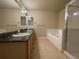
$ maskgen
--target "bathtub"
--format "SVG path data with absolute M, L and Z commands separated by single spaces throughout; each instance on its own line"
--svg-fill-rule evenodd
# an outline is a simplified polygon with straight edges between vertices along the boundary
M 60 30 L 54 29 L 50 29 L 52 30 L 47 30 L 47 37 L 50 42 L 57 48 L 60 50 L 62 50 L 62 37 L 61 39 L 62 32 Z

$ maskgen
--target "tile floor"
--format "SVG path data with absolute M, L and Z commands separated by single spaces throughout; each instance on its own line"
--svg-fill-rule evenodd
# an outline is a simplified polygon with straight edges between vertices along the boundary
M 62 53 L 52 45 L 49 41 L 49 40 L 46 39 L 48 38 L 41 38 L 37 40 L 35 40 L 35 43 L 33 48 L 33 52 L 32 59 L 70 59 Z

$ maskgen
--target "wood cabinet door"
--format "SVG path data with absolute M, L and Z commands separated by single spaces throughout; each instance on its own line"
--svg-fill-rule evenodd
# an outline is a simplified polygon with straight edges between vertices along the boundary
M 31 58 L 32 56 L 32 52 L 33 44 L 33 40 L 32 35 L 31 37 L 28 41 L 28 59 L 33 59 Z
M 27 43 L 19 42 L 14 42 L 10 43 L 11 42 L 7 43 L 0 43 L 0 59 L 27 59 Z

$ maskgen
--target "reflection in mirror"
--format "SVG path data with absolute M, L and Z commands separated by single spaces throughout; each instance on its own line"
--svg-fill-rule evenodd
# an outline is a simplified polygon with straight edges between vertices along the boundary
M 28 20 L 28 25 L 33 25 L 33 17 L 30 17 Z
M 16 0 L 0 0 L 0 30 L 1 28 L 0 32 L 13 31 L 18 30 L 20 26 L 20 20 L 21 12 L 19 6 L 15 1 Z
M 15 31 L 15 30 L 18 30 L 23 28 L 23 26 L 27 28 L 28 23 L 29 25 L 32 24 L 33 19 L 32 20 L 29 20 L 27 17 L 28 17 L 28 12 L 27 12 L 27 9 L 24 6 L 22 2 L 22 0 L 0 0 L 0 28 L 1 29 L 0 32 L 5 32 L 5 31 Z M 24 25 L 22 26 L 22 25 Z M 28 20 L 29 20 L 29 21 Z
M 26 25 L 26 17 L 22 16 L 21 17 L 21 25 Z
M 27 26 L 27 20 L 26 15 L 27 17 L 27 12 L 25 8 L 23 6 L 21 9 L 21 25 Z
M 28 12 L 27 7 L 26 9 L 22 1 L 23 0 L 15 0 L 18 5 L 20 6 L 21 12 L 21 25 L 23 25 L 27 27 L 29 27 L 31 25 L 32 27 L 33 23 L 33 17 L 32 17 L 28 15 Z

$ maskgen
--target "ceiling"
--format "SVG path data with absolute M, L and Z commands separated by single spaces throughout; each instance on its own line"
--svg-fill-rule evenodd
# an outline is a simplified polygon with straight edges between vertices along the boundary
M 65 4 L 65 0 L 23 0 L 24 5 L 29 9 L 40 10 L 48 10 L 59 11 L 60 9 L 64 8 Z
M 58 11 L 64 8 L 65 6 L 65 0 L 22 0 L 24 4 L 24 5 L 27 9 L 38 10 L 49 10 Z M 16 0 L 0 0 L 0 8 L 19 8 L 19 7 L 15 1 Z
M 0 0 L 0 8 L 19 8 L 18 4 L 14 1 L 16 0 Z
M 71 5 L 79 8 L 79 0 L 76 1 L 72 4 Z

